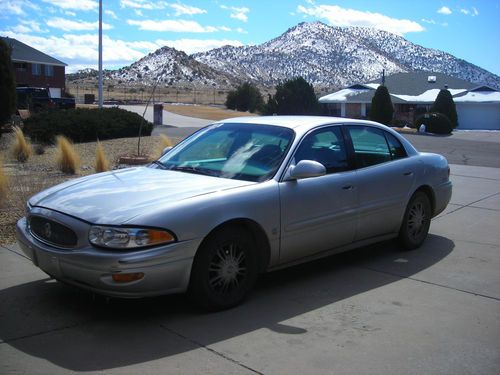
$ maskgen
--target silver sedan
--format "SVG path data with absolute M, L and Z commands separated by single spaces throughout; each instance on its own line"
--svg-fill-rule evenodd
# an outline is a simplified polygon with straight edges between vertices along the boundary
M 419 152 L 406 140 L 390 128 L 373 122 L 328 117 L 272 116 L 228 119 L 203 128 L 174 147 L 149 166 L 119 170 L 75 179 L 48 189 L 32 197 L 27 204 L 27 215 L 17 223 L 17 238 L 23 250 L 33 263 L 55 279 L 101 294 L 118 297 L 141 297 L 184 292 L 206 309 L 224 309 L 238 304 L 248 294 L 260 273 L 392 238 L 398 239 L 402 249 L 418 248 L 426 238 L 432 218 L 444 210 L 450 199 L 452 190 L 447 160 L 440 155 Z

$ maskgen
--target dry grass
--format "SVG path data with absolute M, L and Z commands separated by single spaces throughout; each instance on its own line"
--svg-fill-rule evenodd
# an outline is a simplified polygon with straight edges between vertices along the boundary
M 82 165 L 76 175 L 63 174 L 57 168 L 54 162 L 59 152 L 56 146 L 46 146 L 45 153 L 40 155 L 34 154 L 26 163 L 19 163 L 7 150 L 11 149 L 15 141 L 15 133 L 5 133 L 0 139 L 0 153 L 4 152 L 4 170 L 9 181 L 8 188 L 3 207 L 0 207 L 0 244 L 9 244 L 15 242 L 15 222 L 24 215 L 26 201 L 35 194 L 47 188 L 76 177 L 88 175 L 94 173 L 94 166 L 96 159 L 96 142 L 75 144 L 74 147 L 82 161 Z M 100 141 L 113 169 L 119 167 L 118 161 L 121 155 L 129 154 L 137 149 L 137 138 L 123 138 Z M 145 149 L 150 150 L 160 149 L 161 140 L 158 136 L 150 137 L 142 137 L 142 142 Z M 181 138 L 172 138 L 172 143 L 178 143 Z
M 98 173 L 108 171 L 110 170 L 110 164 L 107 158 L 106 157 L 102 144 L 98 141 L 96 147 L 96 155 L 95 172 Z
M 12 153 L 15 159 L 20 162 L 25 162 L 29 159 L 32 154 L 32 147 L 25 137 L 22 130 L 17 126 L 13 128 L 15 135 L 15 142 L 12 149 Z
M 180 115 L 211 120 L 217 121 L 220 120 L 233 117 L 254 116 L 258 115 L 247 112 L 241 112 L 230 110 L 225 109 L 218 107 L 207 106 L 199 105 L 164 105 L 164 110 Z
M 80 158 L 76 152 L 72 144 L 66 137 L 62 136 L 58 136 L 56 139 L 58 153 L 57 154 L 57 166 L 63 173 L 68 174 L 76 174 L 80 166 Z
M 9 188 L 9 179 L 6 173 L 5 172 L 3 165 L 3 161 L 0 155 L 0 207 L 2 207 L 6 204 L 7 196 Z

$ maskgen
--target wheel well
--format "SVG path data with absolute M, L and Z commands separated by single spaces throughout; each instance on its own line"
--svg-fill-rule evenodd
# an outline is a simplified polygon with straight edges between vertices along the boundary
M 238 219 L 233 219 L 223 223 L 214 228 L 204 239 L 208 238 L 215 233 L 223 228 L 230 226 L 238 227 L 243 228 L 249 232 L 255 240 L 256 244 L 256 248 L 259 253 L 259 272 L 263 272 L 267 267 L 269 263 L 270 257 L 270 246 L 268 238 L 265 232 L 261 226 L 253 220 L 242 218 Z
M 422 185 L 424 186 L 420 186 L 415 192 L 415 193 L 420 191 L 427 195 L 427 196 L 429 199 L 431 205 L 431 209 L 434 217 L 435 207 L 435 196 L 433 191 L 431 187 L 427 185 Z

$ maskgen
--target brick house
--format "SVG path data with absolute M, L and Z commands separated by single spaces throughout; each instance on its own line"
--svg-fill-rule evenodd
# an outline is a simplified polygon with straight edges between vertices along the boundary
M 57 98 L 61 97 L 65 87 L 65 70 L 66 64 L 46 54 L 15 39 L 7 37 L 0 37 L 8 45 L 12 48 L 11 58 L 13 63 L 13 68 L 15 73 L 16 83 L 18 87 L 28 86 L 35 87 L 45 87 L 49 88 L 52 97 Z

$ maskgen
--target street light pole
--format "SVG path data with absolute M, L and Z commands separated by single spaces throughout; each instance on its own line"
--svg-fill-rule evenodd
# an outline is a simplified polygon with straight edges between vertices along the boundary
M 99 108 L 103 108 L 103 83 L 102 60 L 102 0 L 99 0 L 99 31 L 98 62 L 98 92 Z

